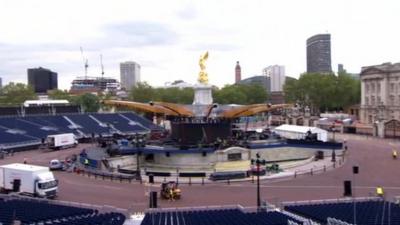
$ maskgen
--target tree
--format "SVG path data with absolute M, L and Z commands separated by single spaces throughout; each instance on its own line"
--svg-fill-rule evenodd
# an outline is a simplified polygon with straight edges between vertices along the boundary
M 285 97 L 285 101 L 288 102 L 294 103 L 299 100 L 301 99 L 304 100 L 304 98 L 301 94 L 300 90 L 298 89 L 299 83 L 297 79 L 286 79 L 286 81 L 283 87 L 283 90 L 285 94 L 284 97 Z
M 147 103 L 155 100 L 155 89 L 145 82 L 141 82 L 132 88 L 129 94 L 128 98 L 133 101 Z
M 9 84 L 0 89 L 0 104 L 3 105 L 13 106 L 22 104 L 23 103 L 27 100 L 36 100 L 37 96 L 34 91 L 33 88 L 22 83 L 16 83 L 10 82 Z
M 67 90 L 61 90 L 57 89 L 55 90 L 50 90 L 48 93 L 49 98 L 52 99 L 58 100 L 59 99 L 64 99 L 70 101 L 70 102 L 73 101 L 73 96 L 71 96 Z
M 98 111 L 100 107 L 100 101 L 99 97 L 95 95 L 90 93 L 85 93 L 87 94 L 80 95 L 73 99 L 73 103 L 76 104 L 81 105 L 82 110 L 86 112 L 98 112 Z
M 194 88 L 154 88 L 146 83 L 140 83 L 132 89 L 129 95 L 129 99 L 135 101 L 140 102 L 147 103 L 151 101 L 158 101 L 174 103 L 181 104 L 191 104 L 194 99 Z M 247 85 L 243 84 L 237 84 L 233 85 L 227 85 L 220 89 L 213 87 L 213 94 L 214 102 L 221 104 L 251 104 L 262 103 L 266 102 L 267 94 L 265 89 L 261 85 L 255 84 L 251 84 Z
M 193 102 L 194 92 L 193 88 L 182 88 L 184 89 L 173 87 L 175 88 L 159 88 L 155 89 L 155 95 L 154 99 L 157 101 L 168 102 L 172 103 L 185 104 L 190 104 Z
M 214 89 L 213 94 L 214 102 L 221 104 L 244 104 L 242 105 L 250 104 L 265 103 L 267 98 L 267 93 L 265 89 L 261 85 L 257 84 L 236 84 L 232 85 L 226 85 L 221 89 Z
M 258 84 L 252 84 L 248 85 L 239 85 L 239 90 L 243 92 L 246 96 L 246 102 L 243 104 L 254 104 L 265 103 L 267 99 L 267 92 L 265 88 L 262 85 Z
M 347 107 L 358 103 L 360 98 L 360 82 L 354 79 L 344 72 L 338 75 L 331 74 L 309 73 L 305 73 L 300 76 L 299 80 L 289 80 L 285 83 L 284 88 L 285 97 L 287 102 L 298 103 L 304 106 L 309 106 L 312 111 L 316 113 L 325 111 L 336 110 L 342 110 Z
M 215 90 L 213 94 L 214 102 L 221 104 L 245 104 L 247 98 L 246 94 L 239 90 L 239 86 L 237 85 L 225 85 L 222 89 L 218 90 L 219 89 Z

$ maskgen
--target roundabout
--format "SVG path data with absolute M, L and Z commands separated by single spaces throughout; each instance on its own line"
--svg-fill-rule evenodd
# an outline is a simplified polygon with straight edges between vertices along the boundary
M 400 195 L 400 182 L 397 178 L 397 171 L 400 166 L 400 161 L 391 159 L 391 149 L 400 147 L 399 142 L 382 139 L 375 139 L 352 135 L 338 138 L 346 139 L 348 147 L 345 163 L 340 167 L 317 174 L 307 174 L 289 179 L 267 180 L 262 180 L 260 185 L 262 200 L 277 205 L 286 201 L 303 201 L 321 199 L 334 199 L 343 197 L 343 180 L 353 180 L 353 189 L 356 197 L 375 196 L 375 190 L 376 186 L 382 186 L 385 191 L 386 198 L 390 200 Z M 125 182 L 98 179 L 80 174 L 64 172 L 55 172 L 55 176 L 59 181 L 60 190 L 58 200 L 84 203 L 88 204 L 113 206 L 131 211 L 145 211 L 148 207 L 148 198 L 147 194 L 151 191 L 159 191 L 159 185 L 145 182 L 141 184 L 137 181 Z M 256 185 L 250 180 L 241 182 L 215 182 L 202 184 L 196 183 L 180 183 L 179 186 L 182 191 L 182 199 L 174 202 L 164 201 L 159 201 L 159 207 L 165 208 L 176 207 L 188 207 L 239 204 L 245 206 L 256 206 Z M 81 148 L 60 151 L 44 152 L 30 151 L 17 153 L 1 161 L 5 163 L 21 162 L 26 158 L 30 164 L 47 165 L 49 161 L 55 158 L 64 158 L 74 153 L 78 154 Z M 353 165 L 358 165 L 360 169 L 359 175 L 352 175 L 352 169 Z

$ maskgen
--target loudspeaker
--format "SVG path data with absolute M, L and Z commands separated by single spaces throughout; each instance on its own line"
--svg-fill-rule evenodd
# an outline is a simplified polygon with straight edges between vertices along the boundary
M 353 174 L 358 174 L 359 172 L 359 167 L 357 166 L 353 166 Z
M 149 208 L 157 208 L 157 192 L 153 191 L 151 193 L 150 191 L 149 200 Z
M 154 176 L 151 174 L 148 175 L 149 179 L 149 183 L 153 184 L 154 182 Z
M 170 152 L 166 152 L 166 157 L 170 157 Z
M 346 197 L 348 197 L 352 196 L 352 187 L 351 182 L 350 180 L 346 180 L 345 182 L 344 180 L 344 194 L 342 194 Z
M 207 156 L 207 152 L 202 152 L 202 156 L 205 157 Z
M 322 151 L 317 151 L 316 155 L 316 159 L 322 159 L 320 160 L 324 159 L 324 152 Z

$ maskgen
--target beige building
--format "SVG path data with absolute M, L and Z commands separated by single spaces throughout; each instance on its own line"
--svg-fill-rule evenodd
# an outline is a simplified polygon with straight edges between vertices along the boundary
M 374 134 L 380 136 L 400 136 L 400 126 L 398 126 L 400 119 L 400 63 L 390 64 L 392 63 L 383 63 L 385 64 L 363 67 L 360 74 L 361 84 L 361 96 L 360 119 L 362 123 L 372 125 L 374 128 Z M 397 134 L 396 135 L 397 129 L 399 129 Z
M 121 87 L 126 90 L 131 90 L 133 86 L 137 85 L 137 83 L 141 81 L 140 71 L 141 69 L 140 65 L 138 63 L 131 61 L 127 61 L 129 62 L 124 62 L 120 63 L 120 75 Z

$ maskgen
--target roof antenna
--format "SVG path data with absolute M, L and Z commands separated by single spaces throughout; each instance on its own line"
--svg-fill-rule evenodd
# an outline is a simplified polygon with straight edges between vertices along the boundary
M 102 58 L 102 54 L 100 54 L 100 58 L 101 68 L 101 77 L 103 80 L 104 74 L 104 68 Z

